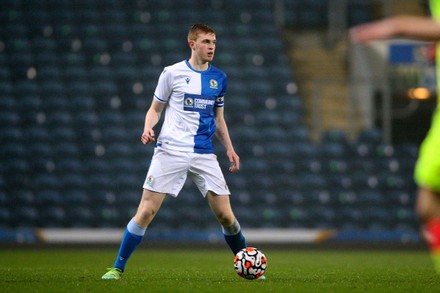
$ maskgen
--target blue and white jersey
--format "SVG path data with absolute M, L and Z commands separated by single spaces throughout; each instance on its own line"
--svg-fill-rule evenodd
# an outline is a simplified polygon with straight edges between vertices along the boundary
M 204 153 L 214 153 L 212 138 L 216 131 L 215 114 L 215 107 L 224 107 L 224 97 L 227 87 L 227 78 L 224 72 L 211 65 L 204 71 L 199 71 L 192 68 L 186 59 L 171 66 L 165 67 L 160 77 L 154 94 L 154 98 L 161 103 L 167 103 L 165 114 L 164 122 L 157 141 L 157 146 L 163 148 L 187 152 Z

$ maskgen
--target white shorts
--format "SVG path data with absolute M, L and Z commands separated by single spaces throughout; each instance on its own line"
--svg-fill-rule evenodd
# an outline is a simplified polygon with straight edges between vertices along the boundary
M 196 185 L 204 198 L 209 190 L 219 195 L 230 195 L 229 189 L 227 185 L 215 154 L 203 154 L 183 152 L 156 147 L 152 159 L 143 188 L 151 191 L 168 194 L 174 197 L 178 196 L 186 180 L 188 174 L 192 180 Z

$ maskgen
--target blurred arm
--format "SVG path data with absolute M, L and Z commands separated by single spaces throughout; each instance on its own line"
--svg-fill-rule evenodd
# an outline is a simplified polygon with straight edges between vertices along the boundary
M 155 99 L 153 99 L 152 103 L 147 113 L 145 118 L 144 129 L 143 133 L 141 137 L 141 140 L 143 144 L 147 144 L 151 142 L 155 141 L 155 133 L 153 129 L 160 119 L 161 115 L 162 112 L 165 107 L 165 104 L 159 102 Z
M 435 41 L 440 40 L 440 23 L 437 22 L 429 17 L 409 16 L 396 16 L 372 22 L 354 27 L 348 31 L 350 38 L 353 43 L 365 43 L 370 41 L 379 40 L 392 39 L 390 38 L 402 37 L 426 41 Z
M 226 122 L 224 118 L 224 107 L 216 107 L 216 135 L 222 144 L 226 149 L 226 153 L 231 165 L 228 170 L 232 172 L 238 170 L 239 170 L 240 164 L 240 158 L 236 153 L 234 149 L 229 135 L 228 128 Z

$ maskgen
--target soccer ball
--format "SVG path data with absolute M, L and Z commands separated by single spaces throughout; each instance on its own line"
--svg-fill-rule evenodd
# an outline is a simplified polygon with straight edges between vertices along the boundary
M 236 255 L 234 259 L 234 268 L 237 274 L 245 279 L 252 280 L 260 278 L 265 272 L 267 266 L 267 262 L 266 257 L 263 252 L 256 248 L 252 247 L 248 247 L 239 251 Z

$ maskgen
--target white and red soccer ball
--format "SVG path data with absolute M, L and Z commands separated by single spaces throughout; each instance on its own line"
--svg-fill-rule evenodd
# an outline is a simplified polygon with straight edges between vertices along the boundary
M 254 280 L 260 278 L 265 272 L 267 265 L 267 261 L 266 257 L 262 251 L 256 248 L 252 247 L 248 247 L 239 251 L 236 255 L 234 259 L 234 268 L 238 275 L 246 279 L 250 280 Z

